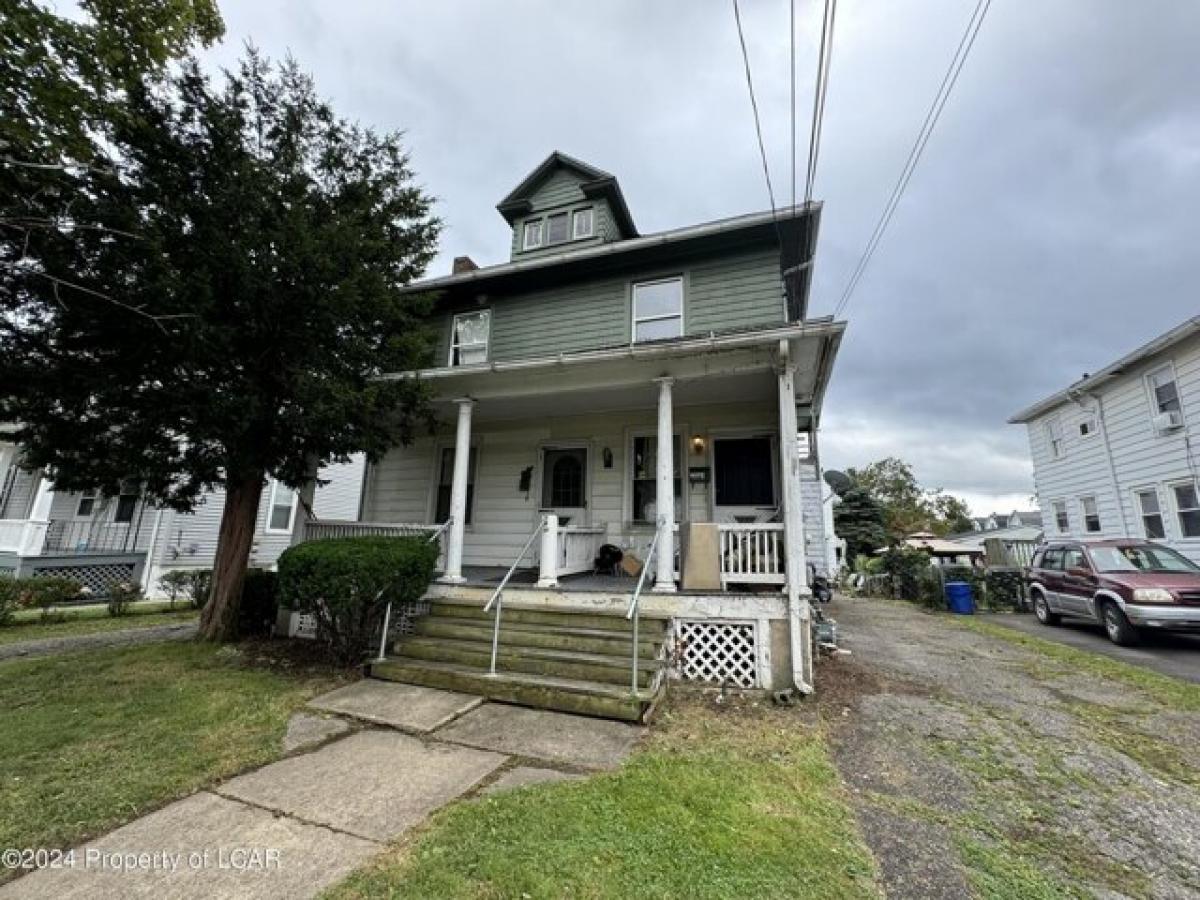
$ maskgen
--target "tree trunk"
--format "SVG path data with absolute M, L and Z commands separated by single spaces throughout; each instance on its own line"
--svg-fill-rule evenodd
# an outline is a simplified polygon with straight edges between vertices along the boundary
M 204 640 L 229 641 L 238 638 L 238 613 L 264 481 L 264 473 L 259 472 L 251 475 L 245 475 L 227 484 L 225 500 L 214 563 L 210 597 L 202 612 L 199 636 Z

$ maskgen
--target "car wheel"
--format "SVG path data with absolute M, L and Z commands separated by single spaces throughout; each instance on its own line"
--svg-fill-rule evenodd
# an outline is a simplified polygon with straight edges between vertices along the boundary
M 1140 641 L 1138 632 L 1115 602 L 1107 601 L 1103 604 L 1102 617 L 1106 632 L 1112 642 L 1121 646 L 1134 646 Z
M 1040 590 L 1033 593 L 1033 601 L 1034 613 L 1036 617 L 1041 624 L 1051 626 L 1060 624 L 1061 616 L 1051 611 L 1044 594 Z

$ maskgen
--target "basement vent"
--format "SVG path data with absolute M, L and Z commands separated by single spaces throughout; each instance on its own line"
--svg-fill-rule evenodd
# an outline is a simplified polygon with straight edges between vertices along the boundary
M 677 643 L 680 676 L 685 680 L 747 688 L 759 687 L 756 628 L 753 623 L 738 623 L 703 621 L 681 621 L 678 626 Z

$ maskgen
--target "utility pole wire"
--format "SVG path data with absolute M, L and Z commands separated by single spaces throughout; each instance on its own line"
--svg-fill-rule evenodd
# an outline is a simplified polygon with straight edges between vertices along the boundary
M 991 0 L 979 0 L 974 10 L 932 104 L 927 113 L 924 121 L 899 177 L 874 229 L 833 313 L 834 319 L 843 313 L 885 232 L 960 74 L 990 7 Z
M 805 205 L 811 202 L 815 183 L 819 154 L 832 53 L 837 0 L 825 0 L 819 49 L 817 74 L 815 83 L 805 194 Z
M 783 241 L 777 215 L 777 210 L 762 133 L 759 112 L 754 89 L 747 47 L 745 40 L 738 0 L 733 0 L 733 8 L 749 95 L 754 121 L 756 134 L 764 176 L 766 183 L 776 235 L 782 253 Z
M 791 141 L 791 205 L 794 211 L 796 203 L 796 167 L 797 163 L 796 130 L 796 69 L 795 62 L 796 58 L 795 41 L 795 0 L 790 0 L 789 34 L 790 38 L 790 115 Z

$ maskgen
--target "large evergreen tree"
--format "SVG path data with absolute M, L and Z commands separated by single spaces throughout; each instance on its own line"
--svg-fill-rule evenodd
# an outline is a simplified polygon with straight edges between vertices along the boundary
M 126 81 L 116 110 L 101 121 L 104 157 L 82 168 L 61 167 L 82 182 L 65 187 L 71 204 L 49 235 L 8 261 L 0 339 L 0 419 L 18 422 L 28 465 L 47 468 L 59 488 L 117 491 L 122 483 L 139 482 L 149 499 L 180 510 L 190 510 L 211 487 L 225 488 L 212 597 L 201 620 L 204 637 L 232 638 L 260 498 L 267 475 L 300 488 L 318 465 L 362 450 L 373 456 L 410 437 L 425 418 L 424 392 L 415 380 L 377 377 L 418 368 L 429 360 L 430 339 L 422 323 L 428 300 L 401 291 L 430 261 L 438 233 L 429 198 L 416 186 L 398 133 L 379 134 L 338 118 L 293 61 L 275 69 L 251 50 L 236 72 L 215 86 L 189 61 L 168 78 L 153 71 Z M 31 135 L 38 129 L 35 106 L 24 112 Z

